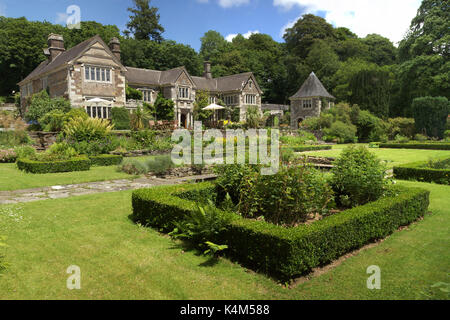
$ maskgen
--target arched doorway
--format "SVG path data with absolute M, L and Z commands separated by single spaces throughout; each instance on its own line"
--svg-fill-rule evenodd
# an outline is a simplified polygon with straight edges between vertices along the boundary
M 303 118 L 299 118 L 297 124 L 298 122 L 298 127 L 301 127 L 301 125 L 304 120 Z

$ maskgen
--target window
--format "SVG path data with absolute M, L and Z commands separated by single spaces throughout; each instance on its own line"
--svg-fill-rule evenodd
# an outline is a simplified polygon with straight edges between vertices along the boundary
M 141 91 L 143 94 L 143 101 L 146 102 L 151 102 L 152 100 L 152 94 L 151 90 L 141 90 Z
M 48 85 L 48 77 L 46 77 L 42 79 L 42 89 L 45 90 L 47 89 Z
M 85 80 L 89 81 L 104 82 L 111 82 L 111 76 L 110 74 L 111 70 L 107 68 L 95 67 L 89 66 L 85 66 Z
M 308 100 L 303 100 L 302 104 L 304 109 L 309 109 L 313 108 L 313 103 L 312 99 L 306 99 Z
M 107 107 L 95 106 L 93 107 L 87 106 L 86 109 L 87 114 L 92 118 L 111 119 L 111 113 L 112 107 Z
M 209 103 L 211 104 L 216 103 L 216 97 L 212 96 L 210 96 L 209 99 Z
M 226 105 L 235 105 L 239 104 L 239 97 L 236 95 L 227 95 L 229 96 L 225 96 L 224 99 L 226 101 L 224 101 Z
M 179 87 L 179 98 L 184 99 L 188 99 L 189 97 L 189 88 L 185 87 Z
M 255 105 L 256 103 L 256 95 L 246 95 L 245 98 L 245 103 L 249 105 Z

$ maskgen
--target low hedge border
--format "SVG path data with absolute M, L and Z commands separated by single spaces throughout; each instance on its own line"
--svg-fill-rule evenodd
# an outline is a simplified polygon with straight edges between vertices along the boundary
M 408 225 L 424 215 L 429 205 L 429 191 L 415 188 L 394 187 L 392 196 L 381 199 L 375 202 L 346 211 L 311 224 L 288 229 L 262 221 L 244 219 L 236 214 L 236 219 L 213 242 L 229 245 L 228 255 L 250 268 L 264 272 L 283 280 L 288 280 L 310 271 L 314 268 L 329 263 L 348 252 L 359 248 L 373 241 L 384 238 L 402 226 Z M 134 220 L 163 231 L 173 231 L 175 221 L 180 221 L 196 207 L 194 194 L 212 196 L 215 191 L 214 186 L 208 182 L 194 185 L 166 186 L 134 191 L 132 196 L 133 216 Z
M 439 169 L 427 168 L 427 162 L 415 162 L 417 163 L 412 163 L 398 166 L 394 167 L 394 177 L 398 179 L 407 180 L 414 180 L 422 182 L 432 182 L 445 185 L 450 185 L 450 169 Z
M 307 146 L 291 146 L 287 145 L 282 147 L 283 148 L 290 149 L 296 152 L 303 152 L 316 151 L 331 150 L 332 148 L 332 146 L 328 145 L 323 145 L 313 146 L 315 145 Z
M 94 166 L 112 166 L 121 164 L 123 160 L 123 156 L 119 155 L 100 155 L 98 156 L 90 156 L 89 158 L 91 161 L 91 165 Z
M 86 157 L 76 157 L 69 160 L 57 161 L 45 162 L 37 161 L 26 159 L 20 159 L 16 162 L 19 169 L 28 173 L 40 174 L 51 173 L 71 172 L 76 171 L 88 171 L 91 166 L 91 161 Z
M 450 150 L 450 143 L 437 143 L 433 144 L 429 143 L 428 144 L 420 143 L 403 143 L 405 144 L 398 143 L 400 144 L 392 143 L 381 143 L 379 148 L 384 148 L 405 149 L 414 149 L 435 150 Z

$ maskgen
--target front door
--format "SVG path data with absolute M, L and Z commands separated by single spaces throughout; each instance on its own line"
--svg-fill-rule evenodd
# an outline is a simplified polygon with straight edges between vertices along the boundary
M 184 114 L 182 114 L 181 117 L 181 121 L 180 126 L 184 127 L 182 128 L 187 128 L 187 116 Z

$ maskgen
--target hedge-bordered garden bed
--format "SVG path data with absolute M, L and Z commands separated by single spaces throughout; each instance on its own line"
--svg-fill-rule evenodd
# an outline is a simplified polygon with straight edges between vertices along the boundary
M 405 149 L 415 149 L 434 150 L 450 150 L 450 143 L 381 143 L 379 148 L 384 148 Z
M 77 157 L 69 160 L 55 161 L 47 161 L 49 162 L 31 160 L 27 159 L 20 159 L 16 162 L 19 169 L 28 173 L 40 174 L 51 173 L 69 172 L 78 171 L 88 171 L 91 166 L 91 161 L 86 157 Z
M 310 271 L 314 268 L 331 262 L 346 253 L 359 248 L 373 241 L 384 238 L 402 226 L 408 225 L 424 215 L 429 205 L 429 192 L 423 189 L 395 187 L 393 196 L 331 216 L 311 224 L 289 229 L 262 221 L 244 219 L 236 214 L 236 218 L 227 229 L 211 241 L 229 246 L 228 255 L 249 267 L 277 277 L 283 280 L 290 279 Z M 133 192 L 132 199 L 134 221 L 166 232 L 174 230 L 174 222 L 182 220 L 196 208 L 196 202 L 215 198 L 214 186 L 208 182 L 194 185 L 164 186 L 151 189 L 142 189 Z
M 110 166 L 119 165 L 123 160 L 123 156 L 119 155 L 100 155 L 98 156 L 90 156 L 89 158 L 91 161 L 91 165 L 94 166 Z
M 405 180 L 414 180 L 424 182 L 432 182 L 446 185 L 450 185 L 450 169 L 435 169 L 427 167 L 427 162 L 415 162 L 417 163 L 412 163 L 398 166 L 394 167 L 394 174 L 395 178 Z

